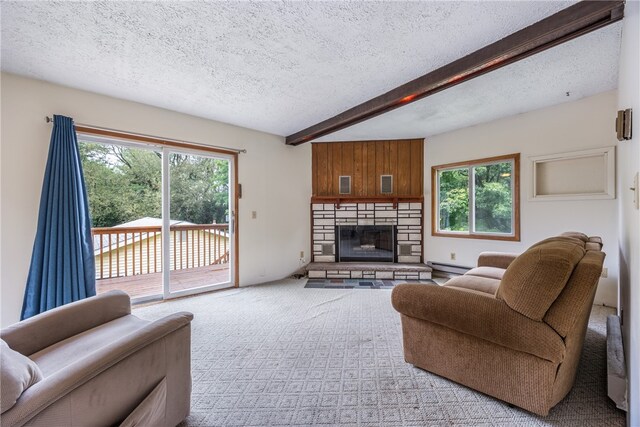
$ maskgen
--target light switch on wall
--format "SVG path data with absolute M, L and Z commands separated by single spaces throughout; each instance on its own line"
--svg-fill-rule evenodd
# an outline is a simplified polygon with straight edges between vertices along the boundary
M 257 217 L 257 211 L 252 211 L 251 213 L 251 217 L 252 219 L 256 219 Z

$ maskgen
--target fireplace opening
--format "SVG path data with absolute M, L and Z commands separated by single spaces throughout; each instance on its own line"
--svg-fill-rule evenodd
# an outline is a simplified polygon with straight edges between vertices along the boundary
M 365 262 L 396 262 L 396 227 L 393 225 L 362 225 L 358 226 L 336 226 L 336 258 L 338 262 L 358 261 Z

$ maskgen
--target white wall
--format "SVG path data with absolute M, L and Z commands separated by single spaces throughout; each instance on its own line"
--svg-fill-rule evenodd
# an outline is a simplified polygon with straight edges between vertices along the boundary
M 615 110 L 616 97 L 615 92 L 608 92 L 591 97 L 435 136 L 427 139 L 425 149 L 425 207 L 427 227 L 431 222 L 431 167 L 436 165 L 521 152 L 521 242 L 516 242 L 438 237 L 427 234 L 425 238 L 425 260 L 469 266 L 476 264 L 478 254 L 483 251 L 498 251 L 521 252 L 535 242 L 565 231 L 578 231 L 602 237 L 606 254 L 605 266 L 609 269 L 609 278 L 601 279 L 596 296 L 596 303 L 617 306 L 618 257 L 617 242 L 617 200 L 547 201 L 530 201 L 532 178 L 531 163 L 528 157 L 616 145 L 612 122 Z M 451 252 L 456 253 L 456 261 L 450 261 Z
M 640 169 L 640 3 L 636 1 L 628 1 L 625 7 L 625 16 L 623 23 L 618 92 L 617 109 L 633 108 L 633 140 L 618 142 L 619 190 L 619 240 L 621 301 L 620 308 L 623 312 L 623 337 L 629 384 L 629 393 L 628 400 L 630 408 L 628 415 L 628 426 L 640 426 L 640 346 L 639 342 L 640 316 L 640 215 L 633 202 L 633 194 L 629 189 L 633 184 L 633 177 Z
M 308 253 L 310 245 L 309 202 L 311 194 L 311 164 L 310 143 L 297 147 L 286 146 L 282 137 L 139 104 L 3 73 L 1 77 L 1 144 L 0 183 L 1 247 L 0 251 L 1 305 L 1 324 L 5 326 L 18 320 L 36 227 L 38 207 L 51 130 L 51 126 L 44 121 L 45 115 L 60 114 L 70 116 L 80 123 L 207 144 L 247 149 L 248 153 L 239 155 L 239 181 L 242 185 L 243 196 L 239 203 L 240 285 L 248 285 L 286 277 L 299 267 L 299 251 Z M 257 211 L 257 219 L 251 219 L 251 211 Z

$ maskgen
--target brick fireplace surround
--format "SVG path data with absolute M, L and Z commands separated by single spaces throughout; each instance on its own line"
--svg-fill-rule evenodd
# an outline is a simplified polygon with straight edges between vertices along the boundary
M 405 203 L 377 202 L 373 203 L 312 203 L 312 249 L 313 261 L 308 267 L 309 278 L 360 279 L 423 280 L 431 278 L 431 269 L 422 263 L 423 219 L 423 204 L 418 202 Z M 397 263 L 336 263 L 336 251 L 335 230 L 338 225 L 395 225 L 397 229 L 397 239 L 396 243 Z

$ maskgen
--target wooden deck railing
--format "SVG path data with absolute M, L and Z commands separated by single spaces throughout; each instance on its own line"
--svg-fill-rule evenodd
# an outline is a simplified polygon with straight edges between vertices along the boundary
M 160 226 L 149 226 L 145 227 L 118 227 L 92 228 L 96 273 L 96 279 L 105 279 L 145 274 L 157 273 L 162 271 L 162 243 Z M 227 224 L 189 225 L 170 225 L 170 270 L 181 270 L 219 264 L 226 264 L 229 260 L 229 228 Z

